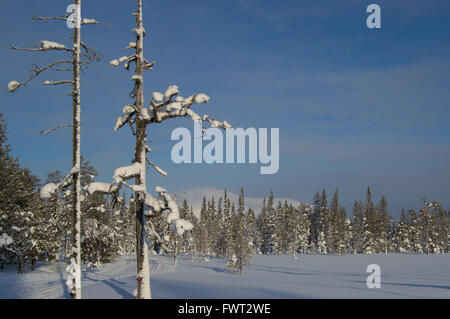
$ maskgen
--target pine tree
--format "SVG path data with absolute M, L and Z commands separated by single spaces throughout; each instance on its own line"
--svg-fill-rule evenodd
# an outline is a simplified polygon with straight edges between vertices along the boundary
M 429 202 L 426 198 L 423 198 L 423 206 L 420 210 L 419 219 L 421 234 L 420 233 L 421 240 L 420 238 L 420 243 L 423 248 L 424 252 L 427 254 L 431 253 L 433 246 L 431 235 L 432 235 L 432 224 L 431 222 L 432 218 L 431 214 L 430 209 L 434 207 L 434 203 Z
M 249 208 L 247 212 L 247 231 L 248 235 L 249 245 L 251 252 L 251 254 L 258 253 L 259 253 L 258 239 L 257 222 L 255 214 L 255 211 L 251 208 Z
M 320 225 L 321 205 L 320 196 L 320 192 L 316 191 L 313 198 L 313 211 L 311 215 L 310 214 L 311 228 L 311 241 L 310 245 L 314 253 L 316 252 L 316 248 L 318 245 L 318 239 L 321 227 Z
M 340 215 L 339 207 L 338 190 L 336 189 L 331 202 L 330 211 L 328 220 L 327 225 L 328 233 L 327 231 L 328 237 L 327 235 L 328 241 L 328 253 L 337 253 L 339 250 L 341 235 L 339 227 L 340 226 L 339 213 Z
M 40 202 L 35 191 L 35 180 L 29 172 L 29 170 L 21 168 L 18 160 L 11 157 L 10 153 L 11 149 L 8 143 L 6 121 L 0 112 L 0 240 L 0 266 L 6 263 L 18 263 L 18 273 L 23 272 L 26 263 L 36 259 L 37 247 L 36 237 L 39 233 L 39 229 L 35 228 L 37 220 L 35 214 L 30 210 L 34 208 L 37 211 L 41 211 Z
M 209 240 L 208 235 L 209 217 L 209 213 L 205 196 L 203 196 L 201 208 L 200 213 L 200 217 L 198 239 L 199 246 L 200 250 L 200 254 L 205 256 L 209 254 Z
M 197 254 L 197 250 L 195 238 L 195 231 L 198 230 L 197 218 L 194 215 L 194 213 L 192 207 L 193 206 L 187 208 L 183 208 L 186 209 L 186 215 L 185 219 L 191 223 L 194 227 L 194 231 L 186 232 L 184 235 L 185 250 L 187 251 L 189 256 L 188 255 L 189 260 L 192 260 L 193 256 L 193 254 Z M 184 201 L 183 206 L 183 207 L 188 206 L 187 201 Z
M 225 253 L 224 257 L 229 258 L 232 256 L 233 252 L 232 228 L 232 219 L 231 204 L 230 200 L 227 196 L 227 194 L 225 190 L 224 201 L 224 210 L 223 208 L 224 216 L 223 236 L 224 242 L 224 253 Z
M 288 247 L 288 252 L 294 255 L 298 253 L 306 254 L 309 249 L 309 245 L 308 241 L 310 236 L 311 223 L 304 206 L 300 206 L 296 209 L 293 208 L 292 203 L 289 208 L 289 232 L 291 235 Z
M 55 220 L 57 236 L 56 240 L 59 250 L 57 258 L 59 260 L 65 260 L 70 255 L 71 245 L 71 215 L 70 202 L 71 204 L 70 191 L 66 192 L 62 190 L 61 192 L 54 192 L 48 200 L 44 200 L 44 209 L 49 217 L 49 219 Z M 61 183 L 63 181 L 64 177 L 58 169 L 57 171 L 47 174 L 46 185 L 52 183 L 56 185 Z
M 329 231 L 329 210 L 326 192 L 323 188 L 320 199 L 319 220 L 319 232 L 318 247 L 320 247 L 320 253 L 324 254 L 328 254 L 329 238 L 328 239 Z
M 411 245 L 410 232 L 410 227 L 408 217 L 403 208 L 402 210 L 401 216 L 395 228 L 394 243 L 395 241 L 395 251 L 399 253 L 409 253 L 412 249 Z
M 274 222 L 275 224 L 272 236 L 273 246 L 273 253 L 276 255 L 280 255 L 285 253 L 283 247 L 287 240 L 286 223 L 285 216 L 285 212 L 280 202 L 279 201 L 277 207 L 274 212 Z
M 370 188 L 368 188 L 366 195 L 366 201 L 364 209 L 364 219 L 363 223 L 364 231 L 364 238 L 362 251 L 366 254 L 372 254 L 376 253 L 376 245 L 377 247 L 375 230 L 377 226 L 376 221 L 374 206 L 373 202 Z
M 250 242 L 248 237 L 247 218 L 245 212 L 245 197 L 243 188 L 241 187 L 240 193 L 238 201 L 238 206 L 237 213 L 235 216 L 235 227 L 233 236 L 234 240 L 234 245 L 233 254 L 227 268 L 233 268 L 241 274 L 245 265 L 248 265 L 251 257 L 251 248 L 249 244 Z M 234 204 L 232 207 L 232 214 L 234 217 Z
M 383 195 L 378 206 L 377 214 L 378 216 L 377 220 L 379 225 L 378 232 L 378 251 L 387 254 L 389 250 L 391 239 L 392 241 L 392 217 L 388 214 L 387 209 L 387 200 Z
M 215 243 L 218 231 L 217 222 L 217 217 L 216 206 L 214 197 L 212 197 L 212 198 L 208 203 L 208 213 L 207 215 L 208 219 L 206 224 L 207 228 L 208 242 L 208 249 L 210 254 L 214 257 L 216 256 L 216 253 L 214 249 L 215 245 Z
M 214 238 L 214 244 L 213 242 L 214 247 L 215 255 L 219 257 L 224 257 L 225 255 L 225 251 L 224 244 L 225 240 L 224 235 L 224 223 L 223 206 L 223 202 L 222 197 L 220 197 L 217 206 L 217 211 L 214 222 L 216 223 L 216 232 Z
M 294 209 L 292 205 L 289 205 L 287 201 L 285 201 L 283 207 L 283 221 L 280 225 L 280 229 L 281 233 L 280 235 L 282 244 L 282 248 L 283 254 L 291 253 L 291 244 L 294 239 L 293 229 L 294 229 L 293 221 Z
M 345 207 L 339 206 L 335 212 L 333 218 L 334 222 L 333 229 L 333 238 L 332 242 L 334 247 L 334 253 L 338 253 L 339 255 L 347 253 L 348 249 L 348 245 L 347 244 L 348 240 L 349 222 L 346 217 L 346 212 Z M 336 196 L 337 198 L 337 191 Z
M 275 253 L 275 249 L 277 248 L 278 238 L 276 231 L 276 211 L 273 206 L 274 204 L 274 196 L 272 191 L 270 191 L 269 200 L 268 198 L 266 209 L 267 216 L 266 223 L 266 228 L 268 239 L 269 239 L 268 244 L 268 253 L 271 254 Z
M 128 202 L 127 203 L 125 199 L 125 195 L 123 195 L 124 200 L 121 203 L 121 213 L 119 217 L 121 221 L 120 233 L 121 241 L 121 255 L 130 255 L 135 253 L 136 246 L 134 233 L 135 227 L 135 211 L 134 198 L 132 194 Z
M 270 232 L 269 234 L 267 219 L 268 221 L 267 210 L 266 198 L 264 198 L 262 208 L 259 216 L 257 222 L 258 230 L 260 239 L 260 243 L 259 247 L 262 254 L 267 254 L 271 251 L 269 251 L 270 247 Z
M 8 85 L 8 92 L 15 92 L 19 87 L 24 86 L 44 72 L 48 70 L 61 71 L 72 71 L 72 80 L 50 81 L 45 81 L 43 85 L 52 86 L 68 85 L 72 86 L 73 116 L 71 125 L 61 125 L 54 129 L 43 131 L 43 134 L 47 134 L 59 128 L 71 126 L 73 130 L 72 141 L 72 168 L 69 174 L 72 180 L 73 185 L 72 200 L 73 227 L 72 231 L 73 247 L 71 257 L 70 276 L 67 283 L 70 288 L 72 298 L 77 299 L 81 299 L 81 185 L 80 181 L 81 167 L 81 115 L 80 96 L 81 92 L 80 87 L 80 74 L 82 70 L 82 65 L 100 59 L 100 55 L 81 41 L 81 25 L 92 24 L 99 24 L 99 22 L 93 19 L 82 19 L 81 14 L 81 0 L 73 0 L 72 11 L 61 17 L 34 17 L 35 20 L 47 22 L 51 20 L 62 20 L 73 24 L 73 47 L 71 49 L 62 44 L 50 41 L 40 41 L 40 48 L 25 48 L 11 47 L 12 50 L 18 50 L 48 52 L 54 51 L 64 52 L 69 54 L 73 57 L 51 63 L 49 65 L 42 67 L 35 66 L 30 73 L 30 77 L 24 82 L 11 81 Z M 72 70 L 68 67 L 72 64 Z
M 322 230 L 319 234 L 318 241 L 317 245 L 318 253 L 323 254 L 327 254 L 327 248 L 326 239 L 325 235 L 323 231 Z
M 436 222 L 435 231 L 436 235 L 435 238 L 436 244 L 440 253 L 444 254 L 449 252 L 450 234 L 450 217 L 449 213 L 444 210 L 439 203 L 436 208 Z
M 129 124 L 132 133 L 135 137 L 134 158 L 132 165 L 116 168 L 114 175 L 114 182 L 108 186 L 104 183 L 95 185 L 95 191 L 100 191 L 106 193 L 115 193 L 123 186 L 128 187 L 135 192 L 137 205 L 136 209 L 137 277 L 137 299 L 151 299 L 150 280 L 150 272 L 148 254 L 148 242 L 157 242 L 164 244 L 162 239 L 155 230 L 153 219 L 160 214 L 166 215 L 166 221 L 176 233 L 183 234 L 185 230 L 190 230 L 193 225 L 187 221 L 179 218 L 178 207 L 166 190 L 158 185 L 155 189 L 161 202 L 148 193 L 146 187 L 146 169 L 147 165 L 163 176 L 167 176 L 167 172 L 151 162 L 147 154 L 152 152 L 147 142 L 147 127 L 151 125 L 160 124 L 167 120 L 181 117 L 188 118 L 201 127 L 202 133 L 206 130 L 202 124 L 207 123 L 212 127 L 225 129 L 232 128 L 226 121 L 220 122 L 207 115 L 200 116 L 191 108 L 195 104 L 206 104 L 211 99 L 205 94 L 195 94 L 183 99 L 179 94 L 179 88 L 175 85 L 170 85 L 164 93 L 153 92 L 148 108 L 144 103 L 144 70 L 151 70 L 155 64 L 145 59 L 143 49 L 144 39 L 146 32 L 143 23 L 143 13 L 142 0 L 137 0 L 137 11 L 133 14 L 136 19 L 136 27 L 132 31 L 136 36 L 136 41 L 131 43 L 127 48 L 134 51 L 132 55 L 113 60 L 109 63 L 116 67 L 124 63 L 125 69 L 129 70 L 131 64 L 135 63 L 135 72 L 131 79 L 134 85 L 129 97 L 134 100 L 132 104 L 125 105 L 122 110 L 122 115 L 116 119 L 115 131 Z M 131 179 L 135 179 L 135 185 L 129 185 L 125 182 Z
M 423 252 L 422 242 L 421 238 L 422 228 L 422 224 L 419 217 L 415 211 L 414 210 L 410 210 L 408 211 L 409 219 L 409 230 L 410 234 L 409 234 L 411 242 L 411 252 L 414 253 L 422 254 Z

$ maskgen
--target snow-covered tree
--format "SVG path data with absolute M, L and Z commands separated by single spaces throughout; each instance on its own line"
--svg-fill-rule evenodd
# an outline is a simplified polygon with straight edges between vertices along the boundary
M 249 244 L 251 250 L 251 254 L 258 253 L 258 243 L 257 236 L 258 238 L 257 226 L 257 222 L 255 214 L 255 211 L 251 208 L 249 208 L 247 212 L 247 228 Z
M 413 249 L 409 252 L 421 254 L 424 252 L 423 250 L 421 234 L 423 225 L 422 224 L 420 218 L 417 214 L 415 210 L 410 210 L 408 211 L 409 219 L 409 234 L 411 242 L 411 249 Z
M 202 203 L 200 211 L 200 219 L 197 231 L 197 239 L 199 251 L 201 255 L 205 256 L 209 255 L 210 251 L 209 235 L 208 230 L 210 215 L 209 217 L 210 212 L 208 209 L 206 198 L 207 197 L 203 196 Z
M 324 231 L 321 231 L 319 234 L 317 245 L 318 253 L 323 254 L 327 254 L 327 248 L 326 239 Z
M 275 227 L 274 232 L 276 235 L 273 239 L 273 253 L 276 255 L 280 255 L 286 253 L 286 245 L 288 240 L 287 235 L 287 225 L 286 212 L 283 207 L 280 201 L 279 201 L 275 210 L 275 217 L 274 215 L 275 223 Z
M 7 137 L 6 121 L 0 112 L 0 269 L 4 263 L 18 263 L 18 273 L 23 271 L 26 263 L 34 262 L 40 253 L 43 241 L 39 239 L 39 247 L 36 242 L 40 237 L 39 229 L 36 228 L 38 220 L 42 211 L 41 203 L 35 191 L 36 186 L 29 171 L 20 167 L 18 160 L 13 158 L 10 154 L 11 149 Z M 31 211 L 33 208 L 35 212 Z
M 276 232 L 276 211 L 273 206 L 274 204 L 274 196 L 272 191 L 270 191 L 270 194 L 267 202 L 266 211 L 266 221 L 265 230 L 267 233 L 268 238 L 267 249 L 267 253 L 271 254 L 274 253 L 276 247 L 278 242 L 278 235 Z
M 224 198 L 223 214 L 224 214 L 223 220 L 224 224 L 223 224 L 221 237 L 223 240 L 223 245 L 221 250 L 225 258 L 231 258 L 233 251 L 232 227 L 232 219 L 231 204 L 230 200 L 227 195 L 227 191 L 225 189 Z
M 240 193 L 238 201 L 238 207 L 235 222 L 234 232 L 233 236 L 234 240 L 232 259 L 231 257 L 229 268 L 232 266 L 233 269 L 241 274 L 244 266 L 249 264 L 251 256 L 251 242 L 249 238 L 248 233 L 247 217 L 245 211 L 245 197 L 243 188 L 241 187 Z
M 311 223 L 307 211 L 305 207 L 301 205 L 295 210 L 291 203 L 288 208 L 290 212 L 289 215 L 289 233 L 291 234 L 290 239 L 288 245 L 288 253 L 295 255 L 298 253 L 306 254 L 309 250 L 309 241 L 311 233 Z
M 35 47 L 21 48 L 14 46 L 11 47 L 12 50 L 23 50 L 31 52 L 60 52 L 68 55 L 68 57 L 51 63 L 43 67 L 36 66 L 31 70 L 29 78 L 23 82 L 19 82 L 14 80 L 9 82 L 8 87 L 8 92 L 14 92 L 19 88 L 26 85 L 32 80 L 46 71 L 67 72 L 72 72 L 72 79 L 66 79 L 54 81 L 45 80 L 42 85 L 49 86 L 60 86 L 67 85 L 71 86 L 71 93 L 73 104 L 73 113 L 72 124 L 61 125 L 53 129 L 41 132 L 47 134 L 57 129 L 64 127 L 72 127 L 73 131 L 73 137 L 72 142 L 73 146 L 72 167 L 68 175 L 73 183 L 72 195 L 73 201 L 72 209 L 73 211 L 73 229 L 72 233 L 73 241 L 70 270 L 70 276 L 67 282 L 72 298 L 81 299 L 81 197 L 81 186 L 80 182 L 81 160 L 80 149 L 81 133 L 80 77 L 80 73 L 87 63 L 96 60 L 100 58 L 99 54 L 81 41 L 81 25 L 100 24 L 94 19 L 81 18 L 81 0 L 74 0 L 73 6 L 70 6 L 72 11 L 60 17 L 33 17 L 34 20 L 47 22 L 51 20 L 59 20 L 71 23 L 73 27 L 72 48 L 57 42 L 45 40 L 40 41 L 40 45 Z M 51 188 L 46 188 L 47 192 Z
M 364 238 L 364 218 L 363 205 L 361 201 L 356 201 L 355 199 L 353 207 L 353 213 L 351 223 L 352 232 L 351 245 L 351 249 L 354 254 L 358 253 L 362 253 L 362 249 Z
M 136 136 L 134 164 L 116 169 L 114 176 L 114 182 L 110 184 L 93 184 L 91 191 L 101 191 L 107 193 L 115 193 L 123 186 L 128 187 L 136 193 L 136 208 L 137 276 L 138 287 L 137 292 L 137 298 L 151 298 L 150 283 L 150 274 L 148 254 L 149 242 L 160 239 L 152 224 L 152 218 L 169 210 L 166 222 L 172 226 L 174 231 L 181 234 L 187 229 L 191 228 L 192 224 L 185 220 L 180 218 L 178 208 L 167 192 L 162 187 L 155 187 L 160 198 L 156 199 L 146 191 L 146 164 L 155 169 L 157 173 L 167 176 L 166 172 L 151 161 L 147 155 L 151 150 L 147 143 L 147 126 L 151 124 L 159 124 L 170 119 L 184 117 L 189 118 L 198 124 L 209 123 L 211 127 L 227 129 L 231 127 L 226 121 L 220 122 L 207 115 L 200 116 L 191 108 L 195 104 L 205 104 L 211 99 L 205 94 L 195 94 L 185 98 L 179 95 L 179 88 L 175 85 L 170 85 L 164 93 L 154 92 L 148 106 L 144 105 L 144 71 L 153 69 L 155 62 L 149 62 L 144 56 L 143 48 L 146 31 L 143 24 L 143 13 L 142 0 L 137 0 L 137 11 L 133 14 L 136 19 L 136 27 L 131 31 L 136 35 L 136 40 L 128 45 L 127 49 L 134 50 L 131 55 L 122 57 L 109 62 L 113 67 L 123 64 L 128 71 L 133 62 L 135 66 L 135 71 L 132 77 L 133 87 L 129 97 L 135 101 L 124 106 L 122 110 L 122 115 L 116 120 L 115 131 L 128 124 L 132 132 Z M 128 185 L 126 181 L 135 177 L 135 185 Z
M 214 252 L 216 256 L 220 257 L 224 257 L 225 253 L 224 244 L 225 237 L 224 239 L 224 224 L 223 205 L 223 201 L 222 197 L 219 197 L 215 219 L 214 221 L 216 225 L 215 226 L 216 232 L 212 243 Z

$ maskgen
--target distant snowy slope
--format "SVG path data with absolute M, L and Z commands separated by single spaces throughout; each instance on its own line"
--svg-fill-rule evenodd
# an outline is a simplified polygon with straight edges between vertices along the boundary
M 220 197 L 224 197 L 224 190 L 212 188 L 196 188 L 192 189 L 171 194 L 171 195 L 178 205 L 181 206 L 184 199 L 187 199 L 189 205 L 193 207 L 195 213 L 198 217 L 200 212 L 203 196 L 205 196 L 207 201 L 214 197 L 216 205 Z M 246 209 L 250 208 L 250 207 L 254 209 L 257 216 L 260 213 L 262 208 L 263 198 L 245 197 L 245 203 Z M 274 197 L 274 206 L 278 205 L 278 201 L 281 201 L 283 205 L 285 200 L 290 203 L 295 207 L 303 203 L 297 200 L 284 198 L 280 198 Z M 237 206 L 238 200 L 239 195 L 228 191 L 227 194 L 231 201 Z M 268 194 L 266 198 L 268 198 Z

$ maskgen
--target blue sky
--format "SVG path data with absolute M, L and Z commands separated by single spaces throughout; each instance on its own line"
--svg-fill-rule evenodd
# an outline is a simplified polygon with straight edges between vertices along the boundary
M 401 208 L 417 208 L 423 195 L 439 201 L 450 208 L 450 41 L 449 1 L 424 1 L 413 0 L 275 1 L 240 0 L 218 1 L 195 0 L 189 1 L 144 0 L 144 23 L 148 34 L 144 48 L 146 57 L 157 62 L 153 71 L 147 73 L 145 79 L 145 95 L 148 102 L 153 91 L 163 91 L 171 84 L 179 85 L 182 96 L 203 92 L 211 96 L 210 104 L 197 106 L 198 112 L 211 114 L 228 121 L 235 127 L 280 127 L 280 171 L 275 175 L 259 175 L 259 165 L 241 164 L 228 165 L 172 164 L 170 157 L 172 129 L 182 126 L 192 129 L 192 121 L 183 119 L 149 127 L 149 138 L 152 142 L 154 161 L 169 172 L 169 177 L 163 178 L 150 171 L 149 188 L 159 184 L 172 191 L 201 187 L 226 188 L 236 193 L 242 184 L 249 196 L 265 196 L 271 188 L 276 195 L 311 202 L 315 190 L 325 188 L 331 197 L 335 187 L 339 189 L 342 202 L 350 212 L 353 199 L 363 199 L 366 188 L 370 186 L 377 201 L 383 193 L 387 198 L 391 213 L 397 215 Z M 114 123 L 123 106 L 129 102 L 130 76 L 124 69 L 108 67 L 109 61 L 126 54 L 124 49 L 133 38 L 134 17 L 135 1 L 83 0 L 83 16 L 109 22 L 113 27 L 85 26 L 82 40 L 103 53 L 104 61 L 91 67 L 82 78 L 82 153 L 100 172 L 98 180 L 109 181 L 115 167 L 128 165 L 133 156 L 133 138 L 126 127 L 114 133 Z M 71 169 L 71 131 L 64 129 L 48 136 L 39 136 L 39 131 L 71 121 L 71 102 L 67 88 L 48 88 L 41 85 L 42 81 L 64 79 L 62 75 L 48 73 L 13 94 L 0 91 L 0 110 L 7 119 L 13 151 L 20 161 L 43 180 L 50 171 Z M 6 87 L 10 80 L 24 80 L 33 63 L 44 65 L 62 55 L 8 51 L 7 47 L 12 44 L 24 47 L 48 40 L 69 44 L 71 32 L 63 22 L 45 24 L 29 20 L 34 11 L 43 16 L 62 15 L 70 1 L 53 0 L 21 2 L 2 0 L 0 4 L 0 82 Z M 367 6 L 370 2 L 380 4 L 382 11 L 382 29 L 370 30 L 365 25 Z

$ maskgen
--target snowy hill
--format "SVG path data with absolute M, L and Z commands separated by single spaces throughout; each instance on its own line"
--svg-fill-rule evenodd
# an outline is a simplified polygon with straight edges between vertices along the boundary
M 192 206 L 195 214 L 198 218 L 200 212 L 203 196 L 205 196 L 207 201 L 214 197 L 216 205 L 219 199 L 219 198 L 224 196 L 224 190 L 212 188 L 196 188 L 171 194 L 172 197 L 180 207 L 185 198 L 187 200 L 189 205 Z M 250 207 L 254 209 L 257 216 L 260 213 L 262 208 L 263 198 L 247 197 L 246 196 L 245 201 L 246 210 Z M 297 200 L 285 198 L 280 198 L 274 197 L 274 206 L 278 205 L 278 201 L 281 201 L 283 205 L 285 200 L 290 203 L 295 207 L 304 203 Z M 237 206 L 238 200 L 239 195 L 228 191 L 228 196 L 233 203 Z M 268 198 L 268 194 L 266 198 Z

